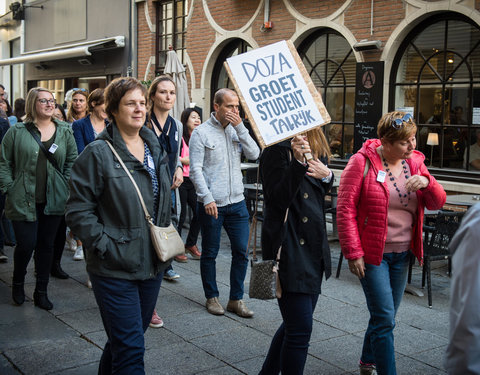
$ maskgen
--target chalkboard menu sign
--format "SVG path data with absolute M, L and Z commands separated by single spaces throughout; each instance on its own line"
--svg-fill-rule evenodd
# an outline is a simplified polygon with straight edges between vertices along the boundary
M 382 115 L 383 103 L 384 61 L 377 62 L 365 62 L 357 63 L 356 68 L 355 114 L 354 117 L 354 152 L 358 151 L 366 140 L 378 137 L 376 132 L 378 122 Z

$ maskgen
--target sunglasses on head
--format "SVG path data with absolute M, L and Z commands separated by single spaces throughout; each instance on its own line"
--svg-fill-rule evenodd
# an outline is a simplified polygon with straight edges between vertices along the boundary
M 87 92 L 87 89 L 83 88 L 73 88 L 73 90 L 72 88 L 73 92 L 81 91 L 83 92 Z
M 411 122 L 413 117 L 411 114 L 407 113 L 401 118 L 397 118 L 392 120 L 391 126 L 395 129 L 398 129 L 402 127 L 404 122 Z

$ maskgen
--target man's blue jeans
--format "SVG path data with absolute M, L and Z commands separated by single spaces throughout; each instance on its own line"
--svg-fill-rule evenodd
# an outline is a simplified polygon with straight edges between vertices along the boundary
M 157 299 L 163 274 L 159 273 L 156 278 L 144 280 L 129 280 L 104 277 L 89 273 L 93 291 L 100 311 L 104 328 L 108 338 L 100 361 L 98 375 L 108 374 L 141 375 L 145 374 L 144 367 L 144 333 L 149 325 Z
M 303 374 L 313 325 L 313 315 L 319 296 L 318 294 L 288 293 L 283 293 L 282 298 L 278 299 L 279 307 L 283 318 L 283 322 L 273 337 L 270 348 L 259 375 L 276 375 L 280 373 L 287 375 Z
M 203 204 L 198 202 L 198 214 L 201 225 L 202 243 L 202 253 L 200 261 L 200 268 L 204 292 L 207 299 L 219 296 L 216 280 L 216 258 L 220 247 L 221 231 L 223 226 L 229 238 L 231 245 L 232 257 L 230 273 L 230 294 L 229 298 L 232 300 L 239 300 L 243 298 L 244 290 L 244 281 L 248 265 L 248 255 L 247 251 L 249 231 L 249 216 L 244 199 L 240 202 L 218 208 L 218 219 L 206 214 Z
M 383 260 L 379 266 L 366 264 L 366 268 L 365 277 L 360 280 L 366 297 L 367 304 L 370 314 L 369 324 L 365 334 L 361 360 L 362 362 L 376 365 L 378 375 L 392 375 L 396 374 L 393 330 L 395 326 L 395 317 L 403 295 L 406 286 L 410 254 L 409 250 L 401 253 L 388 253 L 383 255 Z

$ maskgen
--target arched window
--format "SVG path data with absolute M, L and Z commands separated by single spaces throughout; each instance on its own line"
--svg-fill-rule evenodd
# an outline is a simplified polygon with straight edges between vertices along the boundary
M 413 29 L 401 45 L 394 60 L 390 81 L 391 85 L 389 108 L 394 109 L 401 108 L 414 114 L 418 126 L 417 141 L 417 148 L 427 156 L 427 164 L 446 169 L 457 169 L 450 174 L 457 177 L 460 169 L 472 171 L 476 170 L 472 162 L 474 158 L 480 158 L 480 27 L 465 16 L 454 13 L 445 13 L 430 18 Z
M 329 29 L 320 29 L 312 34 L 299 45 L 298 50 L 303 62 L 317 89 L 321 93 L 323 101 L 332 119 L 331 123 L 325 126 L 325 132 L 334 157 L 338 159 L 346 159 L 352 154 L 353 146 L 355 79 L 356 60 L 352 50 L 346 39 L 336 31 Z
M 227 58 L 246 52 L 252 49 L 248 43 L 241 39 L 234 39 L 225 46 L 222 50 L 217 59 L 215 63 L 212 76 L 211 93 L 211 109 L 213 112 L 213 97 L 216 91 L 221 88 L 229 88 L 234 89 L 233 85 L 230 80 L 224 66 L 224 62 L 225 62 Z

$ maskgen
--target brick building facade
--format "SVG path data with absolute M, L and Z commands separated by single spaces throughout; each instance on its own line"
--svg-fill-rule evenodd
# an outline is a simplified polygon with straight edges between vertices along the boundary
M 399 108 L 412 113 L 419 125 L 418 148 L 426 154 L 428 163 L 432 149 L 432 171 L 453 190 L 477 192 L 480 172 L 469 165 L 469 145 L 475 142 L 475 133 L 480 126 L 480 102 L 476 99 L 480 80 L 480 71 L 474 66 L 480 52 L 476 45 L 480 28 L 480 1 L 466 0 L 437 1 L 407 0 L 324 0 L 320 1 L 302 0 L 188 0 L 152 1 L 137 1 L 138 31 L 138 78 L 147 80 L 162 72 L 160 51 L 168 43 L 182 55 L 182 60 L 186 68 L 191 100 L 204 109 L 204 115 L 210 112 L 212 95 L 220 87 L 231 85 L 222 64 L 227 57 L 282 40 L 292 40 L 318 89 L 332 118 L 332 123 L 324 129 L 331 141 L 337 136 L 341 145 L 337 151 L 335 164 L 341 169 L 352 152 L 352 140 L 355 127 L 355 67 L 360 63 L 383 62 L 383 99 L 380 104 L 382 113 Z M 427 144 L 427 135 L 435 131 L 439 137 L 439 146 Z M 175 38 L 175 32 L 181 32 L 179 24 L 185 33 L 181 38 Z M 173 17 L 178 28 L 169 25 L 168 17 Z M 455 112 L 461 110 L 462 120 L 455 120 Z

